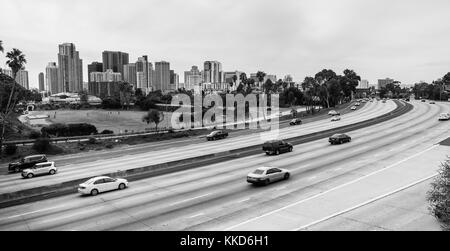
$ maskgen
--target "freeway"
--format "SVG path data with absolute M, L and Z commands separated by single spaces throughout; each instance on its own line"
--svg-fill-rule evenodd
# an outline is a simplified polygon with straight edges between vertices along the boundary
M 450 123 L 437 121 L 438 114 L 450 111 L 450 103 L 438 103 L 434 105 L 413 101 L 414 110 L 395 119 L 348 133 L 355 139 L 351 143 L 337 146 L 329 145 L 326 138 L 297 146 L 292 153 L 276 156 L 256 155 L 133 182 L 129 189 L 102 194 L 96 197 L 84 197 L 76 194 L 0 209 L 0 230 L 250 230 L 297 230 L 381 196 L 392 193 L 406 185 L 425 179 L 435 174 L 437 165 L 449 153 L 449 147 L 434 145 L 450 135 Z M 246 174 L 263 165 L 275 166 L 289 169 L 293 175 L 290 180 L 265 187 L 255 187 L 245 183 Z M 340 123 L 353 122 L 393 109 L 394 105 L 390 102 L 387 104 L 370 104 L 358 113 L 350 114 Z M 282 136 L 302 133 L 330 127 L 329 121 L 322 121 L 313 126 L 299 129 L 291 128 L 280 131 Z M 242 144 L 251 144 L 252 139 L 243 136 L 236 142 L 232 140 L 212 143 L 207 150 L 213 151 L 219 147 L 227 148 Z M 205 150 L 205 146 L 185 147 L 184 153 L 198 154 Z M 122 161 L 135 165 L 141 163 L 131 158 Z M 107 162 L 111 165 L 120 161 L 115 159 Z M 75 176 L 77 170 L 67 170 Z M 169 156 L 176 158 L 176 152 Z
M 176 143 L 148 150 L 142 153 L 119 156 L 117 157 L 111 156 L 106 159 L 100 159 L 95 161 L 69 164 L 64 165 L 64 163 L 56 162 L 59 169 L 58 175 L 47 177 L 37 177 L 31 180 L 23 180 L 20 175 L 6 175 L 0 176 L 0 194 L 10 193 L 42 186 L 48 186 L 74 180 L 81 179 L 113 172 L 117 172 L 144 167 L 150 165 L 154 165 L 201 156 L 229 151 L 238 148 L 260 145 L 270 138 L 271 133 L 257 133 L 255 134 L 244 134 L 240 136 L 228 138 L 229 139 L 213 142 L 207 142 L 203 139 L 198 142 L 187 142 L 184 144 Z M 396 108 L 396 104 L 392 101 L 385 104 L 378 102 L 368 104 L 358 111 L 342 115 L 342 121 L 331 123 L 329 117 L 300 126 L 292 127 L 285 127 L 279 130 L 279 138 L 284 139 L 305 135 L 330 129 L 352 124 L 374 118 L 392 111 Z

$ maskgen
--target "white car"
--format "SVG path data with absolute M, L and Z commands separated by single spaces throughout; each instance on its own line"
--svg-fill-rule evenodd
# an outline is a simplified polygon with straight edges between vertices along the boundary
M 35 165 L 31 168 L 23 170 L 21 175 L 22 175 L 23 178 L 33 178 L 34 176 L 45 175 L 52 175 L 56 174 L 58 170 L 57 169 L 54 162 L 45 162 L 43 163 L 39 163 Z
M 360 103 L 356 103 L 355 106 L 360 106 L 362 104 Z
M 351 107 L 351 110 L 357 110 L 357 108 L 358 107 L 355 106 Z
M 267 185 L 274 182 L 282 180 L 287 180 L 291 177 L 289 171 L 284 169 L 272 167 L 262 167 L 260 168 L 259 168 L 253 172 L 247 175 L 247 181 L 248 183 L 257 184 Z
M 339 121 L 341 120 L 341 117 L 340 116 L 336 116 L 331 119 L 332 122 Z
M 334 110 L 332 110 L 327 114 L 332 116 L 336 116 L 340 115 L 340 113 Z
M 450 113 L 442 113 L 441 115 L 440 113 L 439 120 L 440 121 L 446 121 L 450 120 Z
M 84 195 L 89 195 L 96 196 L 97 194 L 109 191 L 116 190 L 122 190 L 128 187 L 128 181 L 125 179 L 119 179 L 121 178 L 116 179 L 105 176 L 100 176 L 102 177 L 97 177 L 90 179 L 87 181 L 79 185 L 78 192 Z

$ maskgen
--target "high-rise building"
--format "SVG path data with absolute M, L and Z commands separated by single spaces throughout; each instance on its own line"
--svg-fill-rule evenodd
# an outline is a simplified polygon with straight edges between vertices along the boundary
M 88 65 L 88 82 L 91 82 L 90 75 L 93 72 L 102 72 L 103 70 L 103 63 L 97 62 L 92 62 L 92 63 Z
M 219 84 L 223 82 L 222 75 L 222 65 L 220 62 L 216 61 L 205 61 L 204 64 L 203 78 L 204 82 L 209 83 L 215 84 Z
M 367 80 L 363 80 L 365 79 L 361 80 L 358 86 L 357 85 L 357 89 L 369 89 L 369 81 Z
M 79 52 L 76 49 L 74 43 L 66 43 L 59 45 L 58 63 L 59 67 L 59 73 L 58 78 L 61 91 L 66 92 L 78 92 L 82 90 L 83 80 L 82 61 L 79 56 Z
M 378 82 L 378 90 L 385 88 L 388 84 L 390 84 L 394 82 L 394 80 L 389 78 L 385 78 L 387 79 L 379 79 Z
M 44 75 L 44 73 L 41 72 L 41 74 L 40 72 L 38 78 L 39 82 L 39 91 L 45 91 Z
M 55 62 L 50 62 L 46 68 L 46 87 L 47 91 L 51 92 L 52 94 L 56 94 L 61 92 L 64 91 L 58 87 L 60 87 L 58 78 L 59 70 Z
M 90 76 L 91 82 L 117 82 L 122 81 L 122 78 L 120 73 L 113 72 L 111 69 L 109 69 L 105 72 L 91 72 Z
M 123 79 L 124 81 L 129 83 L 135 87 L 133 88 L 137 88 L 137 75 L 136 64 L 134 63 L 129 63 L 131 64 L 124 65 L 124 70 Z
M 160 61 L 162 62 L 156 62 L 155 64 L 155 68 L 154 79 L 153 84 L 154 90 L 159 90 L 164 91 L 171 90 L 170 83 L 170 63 L 165 61 Z
M 138 60 L 136 63 L 136 88 L 140 88 L 143 92 L 147 93 L 153 90 L 153 85 L 154 73 L 153 66 L 148 60 L 148 56 L 144 55 L 144 56 L 138 58 Z
M 123 77 L 124 70 L 124 65 L 127 65 L 129 62 L 129 54 L 127 53 L 122 52 L 118 51 L 105 51 L 102 53 L 103 65 L 103 72 L 105 72 L 109 69 L 110 69 L 114 72 L 119 73 L 121 73 Z
M 179 86 L 179 76 L 178 74 L 173 71 L 175 70 L 170 70 L 170 90 L 177 90 Z
M 29 82 L 28 75 L 28 71 L 24 70 L 19 70 L 16 75 L 15 82 L 26 89 L 29 89 Z M 12 78 L 13 76 L 13 74 L 12 70 L 4 69 L 2 70 L 3 74 L 7 75 Z
M 203 75 L 202 72 L 199 71 L 198 66 L 192 66 L 191 70 L 189 71 L 185 71 L 184 76 L 184 88 L 188 90 L 191 90 L 195 88 L 195 86 L 197 86 L 202 83 L 203 79 Z

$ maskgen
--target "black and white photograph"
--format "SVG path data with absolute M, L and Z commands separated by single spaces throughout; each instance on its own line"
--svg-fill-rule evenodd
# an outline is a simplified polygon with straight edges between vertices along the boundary
M 304 232 L 383 231 L 450 231 L 450 0 L 190 0 L 0 0 L 0 231 L 13 232 L 21 231 L 158 232 L 177 235 L 172 244 L 179 247 L 264 246 L 275 245 L 270 232 L 295 232 L 299 237 Z M 213 238 L 208 234 L 220 234 L 225 238 Z

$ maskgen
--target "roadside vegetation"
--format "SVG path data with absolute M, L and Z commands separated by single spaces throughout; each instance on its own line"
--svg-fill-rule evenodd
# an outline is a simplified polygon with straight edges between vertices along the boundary
M 439 175 L 436 177 L 431 185 L 431 189 L 428 193 L 428 200 L 430 204 L 430 210 L 431 212 L 441 224 L 442 229 L 446 231 L 450 231 L 450 156 L 444 163 L 443 162 L 439 171 Z

